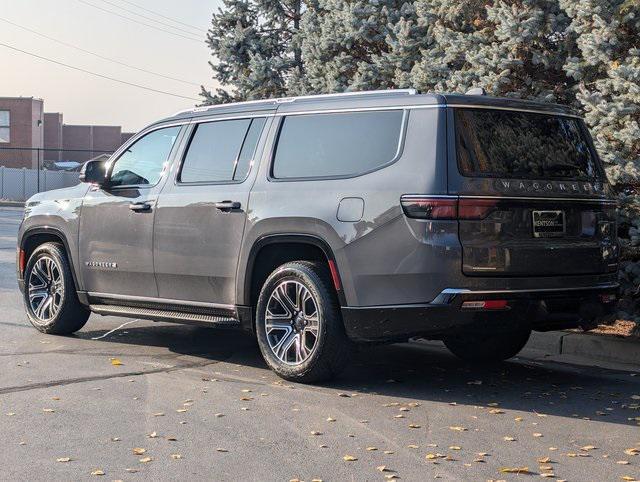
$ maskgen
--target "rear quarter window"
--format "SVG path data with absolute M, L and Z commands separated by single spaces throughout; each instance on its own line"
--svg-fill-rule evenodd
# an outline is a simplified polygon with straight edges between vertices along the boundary
M 404 112 L 400 110 L 384 111 L 291 115 L 285 117 L 282 121 L 272 165 L 271 176 L 276 179 L 299 179 L 351 177 L 375 170 L 395 161 L 399 153 L 403 128 Z

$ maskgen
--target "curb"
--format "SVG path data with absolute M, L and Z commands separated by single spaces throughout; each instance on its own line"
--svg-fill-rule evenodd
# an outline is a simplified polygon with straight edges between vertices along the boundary
M 544 356 L 565 356 L 578 358 L 584 363 L 596 364 L 601 363 L 616 363 L 630 365 L 634 365 L 640 369 L 640 340 L 636 340 L 585 333 L 577 333 L 561 331 L 552 331 L 550 332 L 533 332 L 524 350 L 530 350 Z M 441 345 L 441 342 L 436 342 L 425 340 L 413 339 L 412 343 L 432 345 Z
M 0 207 L 23 207 L 25 206 L 25 202 L 16 201 L 12 201 L 0 200 Z

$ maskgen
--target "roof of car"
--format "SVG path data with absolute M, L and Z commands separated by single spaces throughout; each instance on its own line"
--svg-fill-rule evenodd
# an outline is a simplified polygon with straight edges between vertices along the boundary
M 518 99 L 480 95 L 427 93 L 421 94 L 413 89 L 397 89 L 390 90 L 354 92 L 281 98 L 205 106 L 184 110 L 157 123 L 184 121 L 189 119 L 228 114 L 254 114 L 279 112 L 283 113 L 324 111 L 337 109 L 383 108 L 421 106 L 449 106 L 505 109 L 538 112 L 560 115 L 578 116 L 571 108 L 558 104 L 537 102 Z

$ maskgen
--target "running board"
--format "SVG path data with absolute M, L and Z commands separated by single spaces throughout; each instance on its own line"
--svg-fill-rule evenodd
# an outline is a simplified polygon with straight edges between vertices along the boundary
M 191 324 L 205 326 L 214 326 L 229 327 L 240 326 L 240 321 L 234 317 L 209 314 L 183 312 L 151 308 L 134 307 L 118 305 L 96 304 L 90 304 L 90 310 L 95 313 L 102 315 L 107 315 L 145 319 L 156 321 L 162 321 L 185 324 Z

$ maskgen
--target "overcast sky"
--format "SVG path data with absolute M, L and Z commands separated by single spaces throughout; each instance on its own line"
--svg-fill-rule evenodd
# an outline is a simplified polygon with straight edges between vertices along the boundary
M 133 70 L 78 51 L 43 38 L 2 21 L 7 20 L 51 37 L 140 68 L 213 88 L 212 73 L 208 64 L 210 52 L 204 42 L 211 15 L 222 2 L 215 0 L 127 0 L 135 4 L 197 28 L 188 27 L 139 9 L 123 0 L 0 0 L 0 42 L 64 63 L 155 89 L 198 99 L 199 87 Z M 0 96 L 22 96 L 43 98 L 46 112 L 63 112 L 65 124 L 122 125 L 124 130 L 137 131 L 152 121 L 193 105 L 199 100 L 189 100 L 143 90 L 79 72 L 13 51 L 0 44 Z M 190 40 L 135 23 L 89 6 L 83 1 L 177 34 L 195 38 Z M 185 29 L 188 33 L 132 15 L 124 9 Z

